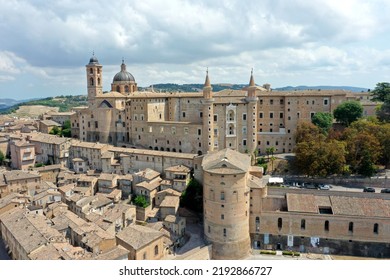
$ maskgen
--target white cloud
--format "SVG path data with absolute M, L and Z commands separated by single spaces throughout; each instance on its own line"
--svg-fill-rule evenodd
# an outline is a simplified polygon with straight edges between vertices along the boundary
M 385 79 L 390 63 L 388 34 L 390 30 L 387 19 L 390 12 L 390 2 L 385 0 L 318 0 L 314 1 L 304 0 L 287 1 L 283 0 L 245 1 L 234 0 L 222 1 L 214 0 L 186 1 L 182 0 L 114 1 L 42 1 L 0 0 L 0 36 L 4 39 L 0 51 L 0 71 L 2 86 L 14 79 L 30 74 L 35 80 L 33 84 L 51 86 L 77 87 L 85 91 L 83 66 L 87 63 L 93 49 L 105 69 L 104 83 L 107 90 L 114 74 L 118 72 L 122 56 L 140 85 L 148 85 L 155 82 L 204 82 L 204 69 L 208 66 L 215 82 L 247 82 L 250 70 L 253 66 L 260 80 L 271 79 L 282 85 L 284 80 L 307 77 L 311 81 L 317 80 L 326 82 L 327 77 L 332 82 L 356 76 L 356 82 L 372 83 L 374 76 L 379 74 L 378 79 Z

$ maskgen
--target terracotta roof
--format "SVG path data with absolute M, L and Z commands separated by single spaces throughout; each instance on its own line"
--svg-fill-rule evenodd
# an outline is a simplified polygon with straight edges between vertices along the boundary
M 30 179 L 39 178 L 42 176 L 36 173 L 18 170 L 13 170 L 11 171 L 5 171 L 3 174 L 7 183 L 9 181 L 19 180 Z
M 135 187 L 141 187 L 150 191 L 152 191 L 156 189 L 160 186 L 160 182 L 162 181 L 158 180 L 154 180 L 151 182 L 144 181 L 142 182 L 137 184 Z
M 28 139 L 32 142 L 40 142 L 44 143 L 53 144 L 59 145 L 67 142 L 70 141 L 70 138 L 60 137 L 53 135 L 42 133 L 32 133 L 28 134 Z
M 61 124 L 58 123 L 52 120 L 41 120 L 40 122 L 45 125 L 48 126 L 56 126 L 61 127 Z
M 161 208 L 164 207 L 173 207 L 175 208 L 179 206 L 180 201 L 180 197 L 176 196 L 165 196 L 164 200 L 161 203 L 159 207 Z
M 164 235 L 162 233 L 156 230 L 143 226 L 136 225 L 132 225 L 127 227 L 117 234 L 117 238 L 121 240 L 130 245 L 133 249 L 137 250 L 151 243 L 159 238 L 160 238 Z
M 313 213 L 318 213 L 318 207 L 316 204 L 315 196 L 311 194 L 298 194 L 288 193 L 286 194 L 287 202 L 287 207 L 289 212 L 294 212 Z
M 165 171 L 172 172 L 179 172 L 184 173 L 188 173 L 192 170 L 190 168 L 184 165 L 175 165 L 177 166 L 173 166 L 166 168 L 165 167 Z
M 231 149 L 227 148 L 216 152 L 205 155 L 203 159 L 202 164 L 203 170 L 213 173 L 222 174 L 235 174 L 244 173 L 248 171 L 251 165 L 251 160 L 249 155 L 240 153 Z
M 135 175 L 145 178 L 147 180 L 151 180 L 161 175 L 160 174 L 160 173 L 152 169 L 148 168 L 145 169 L 140 171 L 134 174 Z

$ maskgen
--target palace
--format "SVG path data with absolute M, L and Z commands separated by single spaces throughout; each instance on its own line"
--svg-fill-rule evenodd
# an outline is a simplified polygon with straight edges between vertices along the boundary
M 113 78 L 110 92 L 103 92 L 103 67 L 95 56 L 92 56 L 86 68 L 89 107 L 76 108 L 76 114 L 71 115 L 72 136 L 83 141 L 106 143 L 123 147 L 134 147 L 155 150 L 199 154 L 230 148 L 242 152 L 265 154 L 267 147 L 274 147 L 277 154 L 292 152 L 295 144 L 294 135 L 297 124 L 301 121 L 309 121 L 316 112 L 331 112 L 344 101 L 355 99 L 362 101 L 366 115 L 374 114 L 375 104 L 370 102 L 368 93 L 354 93 L 342 90 L 273 91 L 268 83 L 260 87 L 255 84 L 252 71 L 249 85 L 241 90 L 228 89 L 213 93 L 208 72 L 206 76 L 203 92 L 179 92 L 162 93 L 151 91 L 139 91 L 134 76 L 127 71 L 125 64 L 122 60 L 121 70 Z

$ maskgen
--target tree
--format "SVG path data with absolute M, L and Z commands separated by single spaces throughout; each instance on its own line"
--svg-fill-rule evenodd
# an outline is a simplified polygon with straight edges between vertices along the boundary
M 375 89 L 371 91 L 371 92 L 373 96 L 373 101 L 378 101 L 385 102 L 390 101 L 390 83 L 386 82 L 379 82 L 381 83 L 377 83 Z
M 146 197 L 142 195 L 139 195 L 135 197 L 134 202 L 135 205 L 141 207 L 145 208 L 149 206 L 149 202 L 147 201 Z
M 384 102 L 377 109 L 376 113 L 379 120 L 383 122 L 390 122 L 390 83 L 386 82 L 377 83 L 377 84 L 375 88 L 372 92 L 373 96 L 373 101 L 377 101 Z
M 49 133 L 49 134 L 56 135 L 60 135 L 61 134 L 61 130 L 56 126 L 54 126 Z
M 332 114 L 324 112 L 317 112 L 312 118 L 312 123 L 322 130 L 321 131 L 321 132 L 326 135 L 331 127 L 333 122 L 333 118 Z
M 297 127 L 297 131 L 295 135 L 296 143 L 305 142 L 307 142 L 311 140 L 322 140 L 326 137 L 321 133 L 319 128 L 315 125 L 309 122 L 300 122 Z
M 203 186 L 195 179 L 191 179 L 186 189 L 182 194 L 181 198 L 180 199 L 180 205 L 182 206 L 200 213 L 203 213 Z
M 293 164 L 296 170 L 309 176 L 326 176 L 334 174 L 339 174 L 343 172 L 346 161 L 345 158 L 345 146 L 343 142 L 335 140 L 325 141 L 323 138 L 318 141 L 311 139 L 308 141 L 304 141 L 297 144 L 295 150 L 296 156 Z
M 0 165 L 2 165 L 5 159 L 4 153 L 0 150 Z
M 337 121 L 343 124 L 343 125 L 348 126 L 353 122 L 357 120 L 362 117 L 363 113 L 363 108 L 361 104 L 357 101 L 346 101 L 341 104 L 334 110 L 333 114 Z
M 343 138 L 344 137 L 346 142 L 347 156 L 347 161 L 351 168 L 351 171 L 361 174 L 365 176 L 371 176 L 375 169 L 375 165 L 379 158 L 381 154 L 381 147 L 380 143 L 373 133 L 364 130 L 360 130 L 353 126 L 345 130 Z

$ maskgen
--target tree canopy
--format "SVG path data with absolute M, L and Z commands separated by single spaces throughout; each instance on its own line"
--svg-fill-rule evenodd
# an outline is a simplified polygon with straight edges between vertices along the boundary
M 379 101 L 383 102 L 390 101 L 390 83 L 386 82 L 379 82 L 381 83 L 377 83 L 375 89 L 371 91 L 371 92 L 373 96 L 373 101 Z
M 312 118 L 312 123 L 318 127 L 319 128 L 320 128 L 322 133 L 327 134 L 329 130 L 332 126 L 333 121 L 333 117 L 332 114 L 324 112 L 316 112 Z
M 353 122 L 357 120 L 363 116 L 363 108 L 361 104 L 357 101 L 346 101 L 341 104 L 334 110 L 333 114 L 336 120 L 346 126 L 348 126 Z
M 372 91 L 373 95 L 373 100 L 383 102 L 377 109 L 376 113 L 379 120 L 383 122 L 390 122 L 390 83 L 386 82 L 380 82 L 382 83 L 377 83 L 377 84 L 374 90 Z

